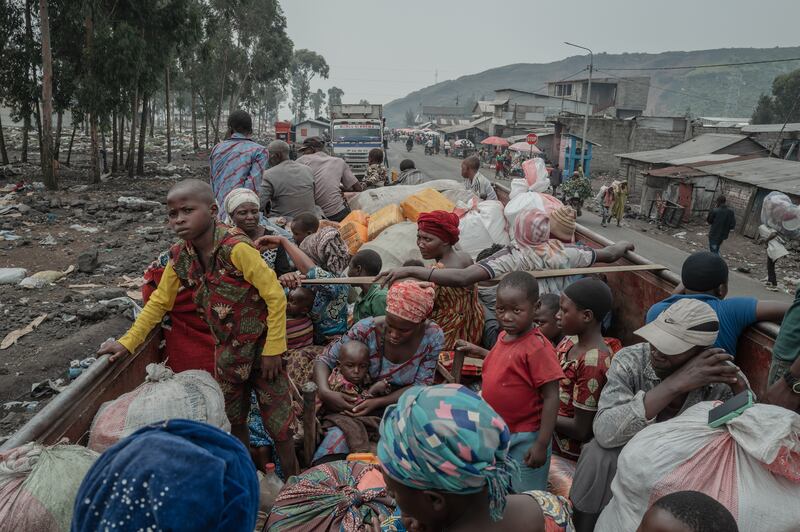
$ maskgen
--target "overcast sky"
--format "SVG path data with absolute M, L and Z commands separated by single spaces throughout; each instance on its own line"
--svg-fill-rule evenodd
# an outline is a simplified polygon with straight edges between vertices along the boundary
M 326 0 L 279 0 L 287 18 L 287 31 L 296 48 L 307 48 L 324 55 L 330 67 L 330 79 L 312 81 L 312 88 L 325 90 L 334 85 L 344 89 L 346 102 L 356 102 L 363 97 L 373 103 L 386 103 L 435 82 L 437 69 L 439 82 L 513 63 L 545 63 L 561 59 L 581 52 L 562 43 L 566 40 L 592 48 L 595 53 L 682 51 L 730 47 L 798 46 L 796 25 L 800 17 L 800 0 L 784 0 L 572 0 L 568 2 L 526 0 L 505 0 L 501 2 L 470 0 Z

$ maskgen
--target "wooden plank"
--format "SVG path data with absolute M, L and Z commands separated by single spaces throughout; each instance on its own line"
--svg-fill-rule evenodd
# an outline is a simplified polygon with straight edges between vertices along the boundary
M 634 264 L 630 265 L 605 266 L 585 268 L 576 268 L 549 270 L 529 271 L 532 276 L 536 278 L 548 278 L 606 273 L 614 273 L 644 271 L 653 271 L 666 270 L 666 267 L 658 264 Z M 349 277 L 317 279 L 305 279 L 300 282 L 304 285 L 332 285 L 351 284 L 371 284 L 375 282 L 376 277 L 365 276 L 367 277 Z

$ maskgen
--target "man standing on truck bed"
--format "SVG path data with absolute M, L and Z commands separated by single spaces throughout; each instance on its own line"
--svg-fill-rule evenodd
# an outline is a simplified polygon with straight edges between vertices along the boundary
M 304 140 L 303 144 L 299 149 L 301 156 L 297 159 L 298 163 L 308 166 L 314 174 L 315 185 L 314 192 L 315 202 L 322 210 L 324 215 L 327 219 L 339 222 L 350 213 L 350 207 L 345 203 L 342 191 L 362 191 L 361 185 L 345 161 L 340 158 L 328 155 L 324 150 L 324 143 L 320 137 L 309 137 Z

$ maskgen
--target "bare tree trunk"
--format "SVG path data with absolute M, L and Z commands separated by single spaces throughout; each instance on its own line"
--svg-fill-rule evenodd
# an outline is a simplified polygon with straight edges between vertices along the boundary
M 137 79 L 132 97 L 131 98 L 131 113 L 130 136 L 126 161 L 126 167 L 129 179 L 134 177 L 134 152 L 136 144 L 136 132 L 138 123 L 137 119 L 139 103 L 139 98 L 138 79 Z
M 92 167 L 91 172 L 92 179 L 91 182 L 96 184 L 101 182 L 101 175 L 99 157 L 98 117 L 93 113 L 89 115 L 89 131 L 92 149 L 90 158 Z
M 191 95 L 191 120 L 192 130 L 193 146 L 194 150 L 198 150 L 199 146 L 197 134 L 196 111 L 196 93 L 192 88 Z
M 223 62 L 220 92 L 219 100 L 217 108 L 215 131 L 214 144 L 218 143 L 220 139 L 219 136 L 219 131 L 221 115 L 222 106 L 224 98 L 225 79 L 227 72 L 227 47 L 225 47 L 223 58 Z
M 165 106 L 166 128 L 167 159 L 167 163 L 170 163 L 172 159 L 171 146 L 171 137 L 172 133 L 171 131 L 170 108 L 170 71 L 169 62 L 167 63 L 165 74 Z
M 75 136 L 77 128 L 78 127 L 77 123 L 73 123 L 73 126 L 68 147 L 67 159 L 65 164 L 68 166 L 70 165 L 71 155 Z
M 2 160 L 2 164 L 5 165 L 9 164 L 8 154 L 7 151 L 4 136 L 2 129 L 2 123 L 0 117 L 0 159 Z
M 205 149 L 208 150 L 209 148 L 209 118 L 207 113 L 203 113 L 205 114 Z
M 155 117 L 156 115 L 156 102 L 154 99 L 150 104 L 150 108 L 148 113 L 149 129 L 149 135 L 151 139 L 154 138 Z
M 28 111 L 23 117 L 23 132 L 21 150 L 21 162 L 28 162 L 29 133 L 30 125 L 30 114 Z
M 144 153 L 145 141 L 148 119 L 148 102 L 149 96 L 145 93 L 142 97 L 141 125 L 140 130 L 136 171 L 136 175 L 144 175 Z
M 182 105 L 178 105 L 178 112 L 179 116 L 178 125 L 178 132 L 182 133 L 183 131 L 183 107 Z
M 112 173 L 118 171 L 118 141 L 117 118 L 117 112 L 113 110 L 112 115 L 112 169 Z
M 119 133 L 118 137 L 119 147 L 119 171 L 123 170 L 125 167 L 124 157 L 125 153 L 125 144 L 124 140 L 125 128 L 125 114 L 123 109 L 119 114 Z
M 62 135 L 63 117 L 64 111 L 60 109 L 57 113 L 56 131 L 55 134 L 53 154 L 54 160 L 58 161 L 59 159 L 61 139 Z
M 102 169 L 103 174 L 108 173 L 108 162 L 106 140 L 105 133 L 105 129 L 101 127 L 100 131 L 100 135 L 102 148 L 101 154 L 102 153 Z
M 37 136 L 39 144 L 40 160 L 41 160 L 42 133 L 42 117 L 41 119 L 42 112 L 41 112 L 39 99 L 37 98 L 35 107 L 35 111 L 34 116 L 37 128 Z M 52 126 L 52 115 L 50 121 Z M 51 131 L 51 138 L 52 136 L 52 129 Z M 51 107 L 52 109 L 52 102 Z
M 41 141 L 40 147 L 42 172 L 45 186 L 51 190 L 57 189 L 57 183 L 54 171 L 52 132 L 52 83 L 53 73 L 50 43 L 49 17 L 47 0 L 40 0 L 39 5 L 42 54 L 42 66 L 43 78 L 42 82 Z

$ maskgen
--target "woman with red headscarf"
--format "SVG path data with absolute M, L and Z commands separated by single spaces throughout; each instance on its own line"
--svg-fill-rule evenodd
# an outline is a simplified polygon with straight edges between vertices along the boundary
M 453 350 L 458 339 L 480 344 L 482 336 L 485 316 L 479 301 L 476 284 L 465 287 L 455 287 L 437 286 L 433 311 L 431 318 L 443 329 L 445 336 L 444 350 Z M 454 250 L 453 246 L 459 241 L 459 217 L 455 214 L 439 210 L 421 214 L 418 219 L 417 245 L 424 259 L 432 259 L 436 261 L 434 268 L 465 268 L 474 263 L 468 254 Z

